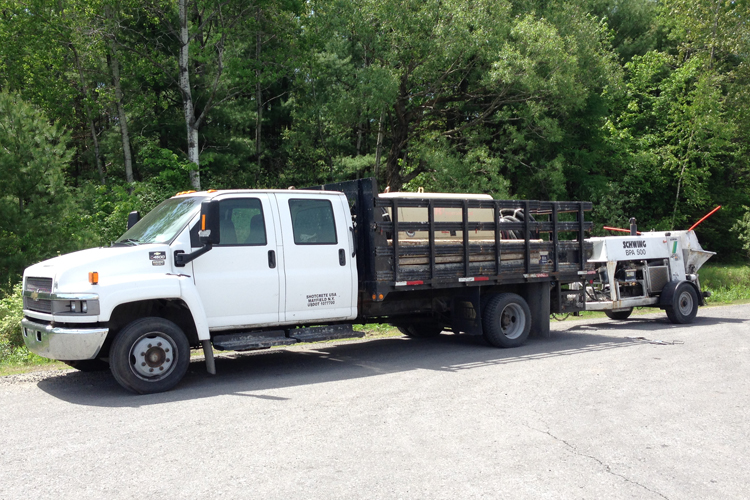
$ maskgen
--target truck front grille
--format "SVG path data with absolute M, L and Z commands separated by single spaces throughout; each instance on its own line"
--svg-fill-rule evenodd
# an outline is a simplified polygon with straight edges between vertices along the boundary
M 41 299 L 35 300 L 29 297 L 23 297 L 23 307 L 28 310 L 45 313 L 52 313 L 52 301 L 47 299 Z
M 26 280 L 26 286 L 25 290 L 31 291 L 35 291 L 47 293 L 51 293 L 52 289 L 52 278 L 32 277 L 28 277 Z

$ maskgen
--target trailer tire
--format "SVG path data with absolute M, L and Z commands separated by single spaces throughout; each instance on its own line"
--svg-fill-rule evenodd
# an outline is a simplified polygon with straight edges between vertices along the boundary
M 399 326 L 398 330 L 405 335 L 414 338 L 432 338 L 441 334 L 443 330 L 441 325 L 434 323 L 417 323 L 406 326 Z
M 611 319 L 616 320 L 624 320 L 630 317 L 633 311 L 633 308 L 629 308 L 627 309 L 614 311 L 610 310 L 604 310 L 605 314 Z
M 676 289 L 672 297 L 672 301 L 671 305 L 665 308 L 666 314 L 671 322 L 677 324 L 688 324 L 693 322 L 696 316 L 699 303 L 699 299 L 695 289 L 690 283 L 682 283 Z
M 519 295 L 511 293 L 500 293 L 489 299 L 482 314 L 484 337 L 488 343 L 496 347 L 510 348 L 522 345 L 528 338 L 531 326 L 531 315 L 529 307 L 525 300 Z
M 177 385 L 185 374 L 189 365 L 190 346 L 186 336 L 176 324 L 163 318 L 150 317 L 133 321 L 118 333 L 110 349 L 110 368 L 114 377 L 119 384 L 130 391 L 142 394 L 147 394 L 168 391 Z
M 101 359 L 90 359 L 86 360 L 60 360 L 65 364 L 79 371 L 84 372 L 90 372 L 105 371 L 110 369 L 109 364 Z

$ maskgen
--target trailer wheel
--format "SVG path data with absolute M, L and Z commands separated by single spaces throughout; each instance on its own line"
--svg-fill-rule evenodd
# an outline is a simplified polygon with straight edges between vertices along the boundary
M 97 359 L 91 359 L 87 360 L 60 360 L 65 364 L 79 371 L 84 372 L 93 372 L 109 370 L 109 364 L 103 360 Z
M 434 323 L 417 323 L 406 326 L 399 326 L 398 330 L 405 335 L 415 338 L 429 338 L 439 336 L 443 329 L 441 325 Z
M 511 293 L 501 293 L 493 297 L 488 301 L 482 314 L 484 337 L 492 346 L 506 348 L 520 346 L 526 341 L 529 335 L 531 324 L 531 313 L 526 301 L 519 295 Z
M 667 316 L 672 323 L 679 324 L 687 324 L 692 323 L 696 316 L 699 302 L 697 294 L 694 287 L 687 283 L 682 283 L 677 288 L 673 296 L 671 306 L 665 308 Z
M 633 308 L 629 308 L 627 309 L 614 311 L 610 310 L 604 310 L 605 314 L 611 319 L 616 320 L 624 320 L 628 318 L 633 313 Z
M 137 320 L 131 323 L 118 333 L 110 349 L 110 368 L 114 377 L 120 385 L 133 392 L 147 394 L 168 391 L 178 384 L 185 374 L 189 365 L 189 344 L 185 335 L 177 325 L 163 318 L 150 317 Z

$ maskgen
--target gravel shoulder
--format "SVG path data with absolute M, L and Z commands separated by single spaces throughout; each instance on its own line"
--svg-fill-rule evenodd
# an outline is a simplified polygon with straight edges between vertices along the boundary
M 745 498 L 750 475 L 750 378 L 750 305 L 702 308 L 693 326 L 671 325 L 663 313 L 640 315 L 623 322 L 601 319 L 554 322 L 551 339 L 532 339 L 523 347 L 507 350 L 488 348 L 480 338 L 445 334 L 427 341 L 396 337 L 334 345 L 311 345 L 218 359 L 216 376 L 207 376 L 203 363 L 194 360 L 184 383 L 168 393 L 136 397 L 123 391 L 108 373 L 39 372 L 0 378 L 0 422 L 6 430 L 0 449 L 0 498 L 70 499 L 133 498 L 158 490 L 161 496 L 183 498 L 368 498 L 610 498 Z

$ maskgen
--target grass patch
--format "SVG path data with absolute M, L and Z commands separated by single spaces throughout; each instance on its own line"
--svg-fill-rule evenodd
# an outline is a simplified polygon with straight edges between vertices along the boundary
M 19 347 L 9 347 L 7 344 L 0 346 L 0 376 L 3 376 L 26 372 L 39 369 L 59 369 L 70 368 L 66 365 L 58 361 L 38 356 L 28 350 L 25 346 Z
M 750 301 L 750 266 L 744 265 L 725 265 L 707 264 L 699 270 L 700 281 L 702 289 L 712 292 L 712 296 L 707 299 L 708 305 L 717 304 L 726 304 L 747 302 Z

